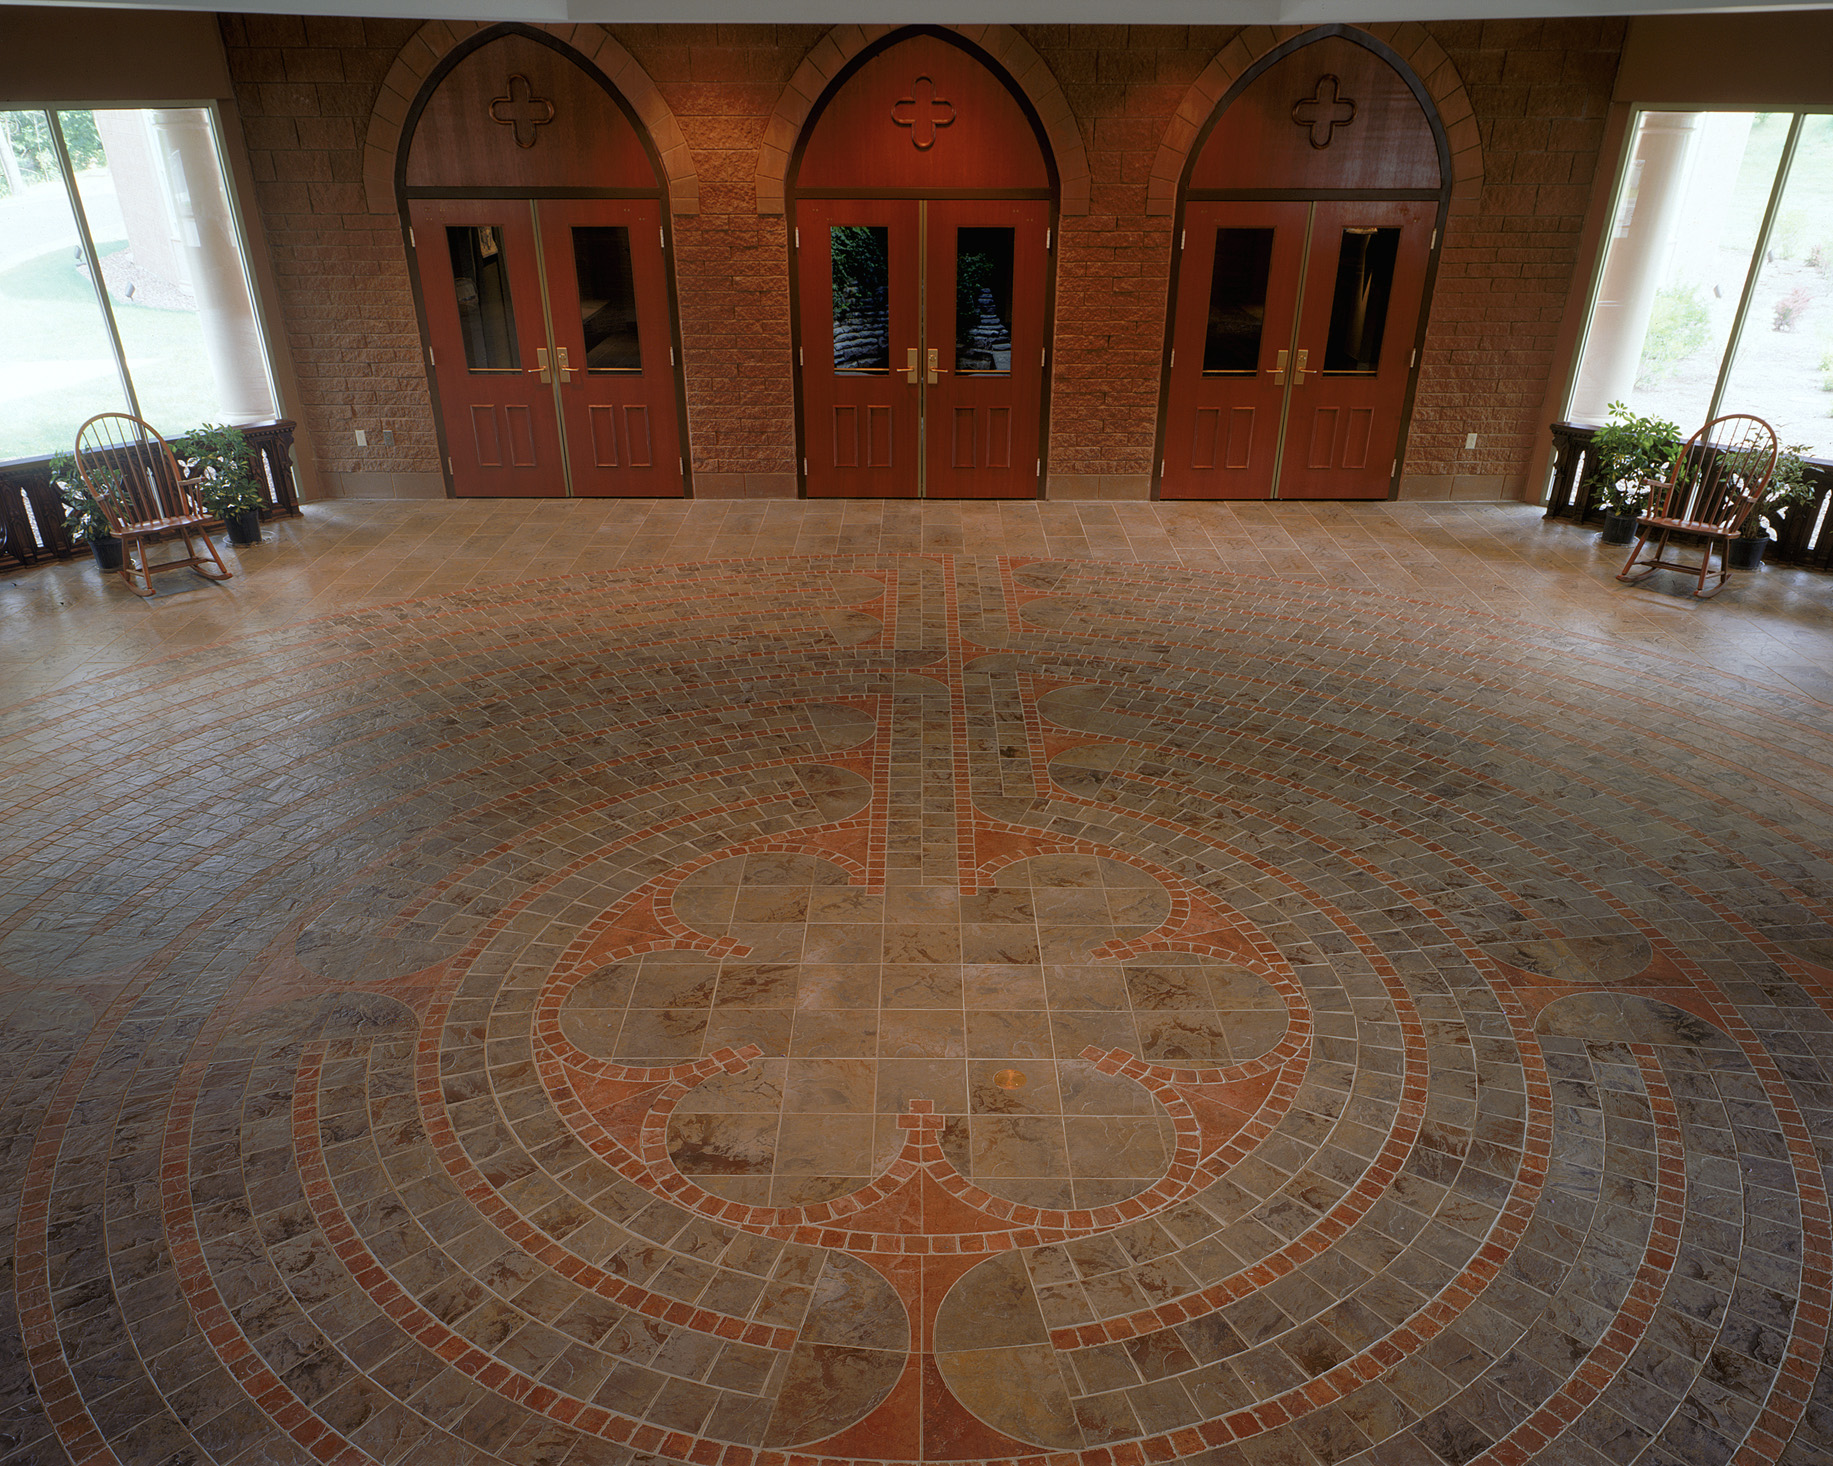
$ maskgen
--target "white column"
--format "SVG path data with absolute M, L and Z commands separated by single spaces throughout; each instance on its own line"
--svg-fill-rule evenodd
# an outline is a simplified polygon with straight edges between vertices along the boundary
M 153 129 L 169 178 L 175 215 L 201 321 L 205 349 L 224 416 L 231 423 L 257 422 L 277 415 L 263 348 L 248 290 L 237 234 L 220 171 L 208 114 L 203 108 L 153 111 Z
M 1627 399 L 1635 380 L 1656 293 L 1673 238 L 1701 114 L 1651 111 L 1642 116 L 1629 182 L 1635 186 L 1633 205 L 1619 204 L 1569 414 L 1576 421 L 1603 422 L 1609 402 Z

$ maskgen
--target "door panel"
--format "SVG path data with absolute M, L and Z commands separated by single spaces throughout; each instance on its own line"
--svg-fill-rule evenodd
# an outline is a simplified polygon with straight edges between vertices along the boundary
M 1309 369 L 1302 380 L 1293 372 L 1288 438 L 1277 490 L 1281 499 L 1386 499 L 1395 461 L 1437 205 L 1427 202 L 1318 202 L 1315 207 L 1297 343 Z
M 936 361 L 933 382 L 925 382 L 926 495 L 937 498 L 1029 498 L 1037 496 L 1041 412 L 1049 209 L 1046 203 L 946 200 L 926 204 L 926 360 Z
M 1187 205 L 1173 340 L 1160 493 L 1164 499 L 1264 499 L 1272 496 L 1287 375 L 1279 363 L 1290 355 L 1310 205 L 1302 202 L 1243 202 Z
M 463 200 L 415 200 L 410 205 L 436 380 L 445 421 L 454 492 L 461 496 L 554 496 L 566 492 L 550 386 L 541 382 L 538 361 L 548 348 L 532 219 L 525 201 Z
M 909 200 L 803 201 L 797 209 L 804 432 L 809 497 L 915 497 L 918 492 L 919 374 L 904 368 L 919 359 L 917 203 Z
M 656 200 L 546 199 L 537 202 L 557 364 L 557 389 L 575 496 L 676 497 L 684 492 L 665 266 L 662 253 L 660 205 Z

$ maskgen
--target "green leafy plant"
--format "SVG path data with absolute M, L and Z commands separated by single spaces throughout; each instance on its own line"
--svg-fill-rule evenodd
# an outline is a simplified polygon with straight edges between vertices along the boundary
M 73 542 L 93 541 L 113 536 L 112 526 L 84 483 L 75 466 L 74 459 L 69 452 L 53 455 L 48 463 L 48 475 L 63 504 L 65 528 Z
M 252 453 L 242 432 L 232 426 L 207 424 L 189 433 L 174 451 L 190 476 L 203 475 L 203 482 L 196 491 L 207 509 L 218 518 L 262 506 L 264 497 L 251 465 Z
M 1709 316 L 1700 287 L 1693 285 L 1673 285 L 1658 290 L 1653 304 L 1638 366 L 1637 385 L 1645 387 L 1659 383 L 1671 375 L 1675 367 L 1702 347 L 1710 336 Z
M 1684 441 L 1677 425 L 1663 418 L 1633 414 L 1622 401 L 1610 403 L 1608 421 L 1594 432 L 1588 451 L 1588 476 L 1600 484 L 1597 501 L 1610 514 L 1635 514 L 1648 499 L 1653 481 L 1664 479 Z
M 1813 505 L 1818 498 L 1821 488 L 1809 478 L 1807 458 L 1812 451 L 1811 445 L 1798 443 L 1784 446 L 1778 456 L 1772 474 L 1761 501 L 1746 519 L 1740 531 L 1743 537 L 1755 539 L 1769 533 L 1779 538 L 1780 529 L 1794 510 Z

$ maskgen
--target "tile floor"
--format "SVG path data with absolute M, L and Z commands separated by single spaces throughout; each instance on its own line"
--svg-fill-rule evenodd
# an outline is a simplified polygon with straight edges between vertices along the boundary
M 1625 590 L 1593 534 L 1517 506 L 325 504 L 271 530 L 223 587 L 174 575 L 148 604 L 79 563 L 0 576 L 0 1097 L 0 1199 L 15 1305 L 0 1314 L 0 1462 L 756 1465 L 931 1461 L 1039 1466 L 1833 1463 L 1833 1228 L 1825 1168 L 1833 1162 L 1833 578 L 1771 568 L 1698 606 L 1676 584 Z

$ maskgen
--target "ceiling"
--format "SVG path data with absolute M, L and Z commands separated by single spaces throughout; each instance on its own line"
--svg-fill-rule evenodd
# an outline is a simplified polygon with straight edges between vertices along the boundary
M 1337 22 L 1710 13 L 1833 9 L 1828 3 L 1739 5 L 1700 0 L 1613 0 L 1602 6 L 1591 0 L 950 0 L 918 6 L 910 0 L 683 0 L 234 0 L 230 3 L 188 5 L 165 0 L 140 5 L 134 0 L 95 0 L 112 8 L 207 10 L 284 14 L 361 15 L 423 19 L 518 20 L 533 22 L 748 22 L 969 23 L 978 22 L 1304 25 Z M 89 0 L 40 0 L 55 5 L 83 5 Z

